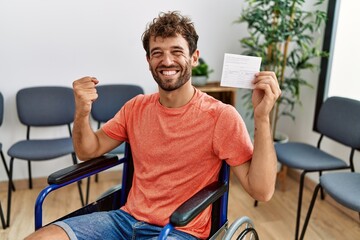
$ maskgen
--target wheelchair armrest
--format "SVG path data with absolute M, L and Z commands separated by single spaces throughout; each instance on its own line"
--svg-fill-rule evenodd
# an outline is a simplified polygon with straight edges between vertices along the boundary
M 176 226 L 184 226 L 192 220 L 200 213 L 222 196 L 227 190 L 229 186 L 225 183 L 222 183 L 217 181 L 207 186 L 198 192 L 180 206 L 177 208 L 170 218 L 170 223 Z
M 92 175 L 117 165 L 123 163 L 123 161 L 119 160 L 117 156 L 109 154 L 110 155 L 105 155 L 83 162 L 70 166 L 55 172 L 51 174 L 48 178 L 48 184 L 62 184 L 80 177 L 82 176 L 86 177 L 88 174 Z

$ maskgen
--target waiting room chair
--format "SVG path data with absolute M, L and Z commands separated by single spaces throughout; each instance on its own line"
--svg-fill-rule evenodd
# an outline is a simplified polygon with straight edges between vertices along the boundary
M 3 212 L 1 202 L 0 203 L 0 217 L 3 229 L 7 228 L 7 225 L 5 221 L 5 217 Z
M 11 158 L 10 161 L 8 199 L 7 224 L 10 225 L 11 194 L 12 192 L 10 186 L 13 177 L 14 159 L 24 160 L 28 162 L 29 184 L 29 188 L 32 189 L 31 161 L 41 162 L 42 161 L 55 159 L 67 155 L 71 155 L 73 164 L 77 164 L 77 159 L 73 147 L 71 135 L 71 125 L 74 119 L 75 105 L 73 90 L 67 87 L 53 86 L 41 86 L 39 87 L 30 87 L 19 90 L 16 95 L 16 102 L 18 117 L 21 123 L 27 127 L 26 139 L 17 142 L 8 149 L 8 154 Z M 69 136 L 58 138 L 30 138 L 30 129 L 37 128 L 46 129 L 50 127 L 59 127 L 64 125 L 68 130 Z M 79 192 L 82 205 L 84 204 L 80 183 L 78 183 Z
M 314 191 L 313 195 L 304 224 L 300 237 L 300 239 L 304 239 L 304 237 L 309 221 L 320 187 L 327 193 L 335 200 L 342 205 L 359 213 L 360 217 L 360 173 L 356 172 L 337 172 L 335 173 L 326 173 L 320 177 L 320 183 L 316 187 Z
M 117 155 L 109 154 L 101 157 L 77 164 L 61 170 L 50 175 L 48 179 L 49 186 L 44 189 L 38 196 L 35 207 L 35 231 L 43 226 L 42 219 L 43 212 L 42 209 L 43 203 L 47 195 L 51 192 L 72 183 L 123 163 L 122 182 L 122 187 L 107 193 L 106 195 L 85 207 L 82 208 L 57 220 L 59 220 L 74 216 L 90 213 L 96 211 L 107 211 L 120 208 L 125 203 L 132 184 L 133 170 L 132 155 L 130 145 L 126 143 L 124 157 L 119 160 Z M 158 239 L 166 239 L 167 234 L 171 231 L 174 226 L 184 226 L 211 204 L 213 204 L 212 213 L 212 226 L 209 240 L 221 237 L 228 240 L 232 238 L 234 234 L 238 233 L 238 229 L 242 230 L 238 239 L 243 239 L 246 235 L 251 234 L 258 240 L 258 237 L 252 221 L 246 217 L 239 218 L 228 228 L 227 211 L 230 168 L 224 161 L 218 181 L 211 184 L 201 190 L 182 205 L 172 214 L 169 224 L 165 226 Z
M 0 91 L 0 126 L 1 126 L 3 122 L 4 110 L 4 99 L 2 94 Z M 3 151 L 2 150 L 2 144 L 0 141 L 0 154 L 5 170 L 8 177 L 9 177 L 9 172 L 6 161 L 4 155 Z
M 4 99 L 2 94 L 0 91 L 0 126 L 1 126 L 3 122 L 4 110 Z M 0 141 L 0 153 L 2 161 L 3 162 L 4 168 L 9 179 L 9 171 L 7 165 L 2 149 L 2 144 Z M 0 204 L 0 217 L 2 225 L 4 229 L 7 227 L 7 224 L 6 224 L 2 208 L 1 201 Z M 13 188 L 13 185 L 12 186 Z
M 300 177 L 300 182 L 296 220 L 295 239 L 298 239 L 299 233 L 302 199 L 305 175 L 310 172 L 318 172 L 320 177 L 324 171 L 346 169 L 350 169 L 353 173 L 354 169 L 353 158 L 355 149 L 360 149 L 360 102 L 358 101 L 341 97 L 329 97 L 323 104 L 320 110 L 316 124 L 320 137 L 316 147 L 306 143 L 294 142 L 290 142 L 282 144 L 274 144 L 279 162 L 291 168 L 302 170 Z M 326 137 L 340 144 L 351 148 L 350 152 L 349 163 L 320 149 L 321 143 L 324 137 Z M 323 191 L 322 198 L 324 198 Z

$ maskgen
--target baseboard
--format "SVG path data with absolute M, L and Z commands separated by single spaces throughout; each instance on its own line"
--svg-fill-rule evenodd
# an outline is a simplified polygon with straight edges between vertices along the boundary
M 360 213 L 356 212 L 345 207 L 338 203 L 332 198 L 330 196 L 326 195 L 324 200 L 342 212 L 346 215 L 355 220 L 355 221 L 359 221 Z M 307 177 L 305 177 L 304 186 L 312 192 L 318 183 L 319 182 L 315 182 L 314 180 Z M 298 171 L 297 170 L 288 168 L 287 175 L 293 179 L 298 182 L 300 181 L 300 174 L 302 174 Z

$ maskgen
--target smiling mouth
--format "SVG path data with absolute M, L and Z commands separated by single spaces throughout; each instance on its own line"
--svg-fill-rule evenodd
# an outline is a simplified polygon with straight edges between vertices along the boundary
M 180 71 L 176 70 L 164 70 L 160 71 L 161 74 L 165 76 L 171 76 L 175 75 Z

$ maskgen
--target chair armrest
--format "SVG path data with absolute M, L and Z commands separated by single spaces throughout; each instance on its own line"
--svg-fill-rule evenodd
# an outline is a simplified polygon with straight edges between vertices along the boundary
M 120 164 L 124 162 L 122 158 L 119 160 L 117 156 L 109 154 L 110 155 L 105 155 L 83 162 L 76 164 L 70 166 L 55 172 L 51 174 L 48 178 L 48 184 L 62 184 L 83 176 L 86 177 L 97 173 Z
M 192 220 L 200 213 L 222 196 L 228 189 L 228 185 L 226 183 L 222 183 L 217 181 L 207 186 L 198 192 L 176 209 L 170 218 L 170 223 L 176 226 L 184 226 Z

